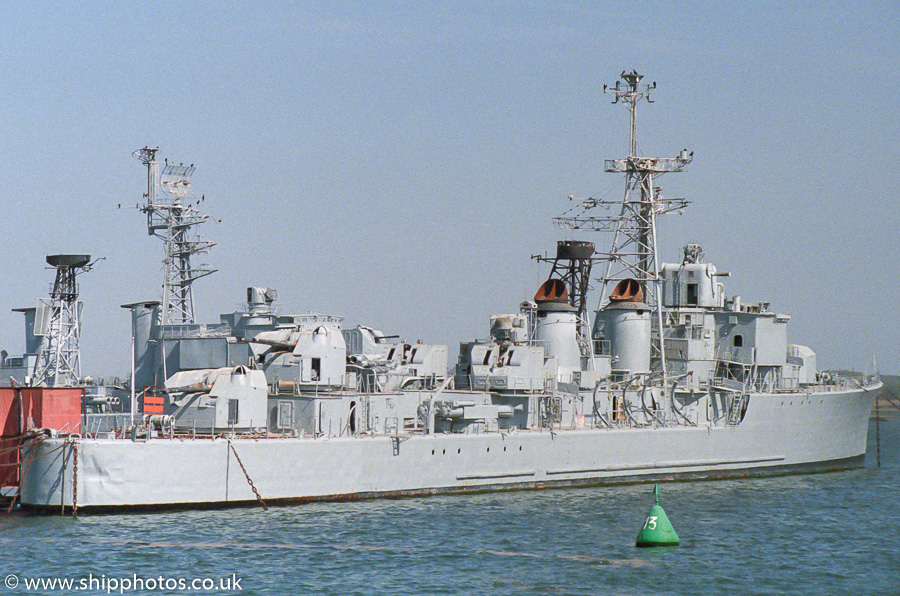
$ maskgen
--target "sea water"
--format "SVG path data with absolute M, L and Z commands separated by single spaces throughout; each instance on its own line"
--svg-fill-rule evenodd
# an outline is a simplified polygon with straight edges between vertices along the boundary
M 678 547 L 638 549 L 634 541 L 653 502 L 652 484 L 314 504 L 281 507 L 126 515 L 82 515 L 78 517 L 0 515 L 0 594 L 185 594 L 782 594 L 900 594 L 900 534 L 897 511 L 900 465 L 900 419 L 880 423 L 881 468 L 876 468 L 876 428 L 871 423 L 866 468 L 844 472 L 745 480 L 661 483 L 661 502 L 682 542 Z

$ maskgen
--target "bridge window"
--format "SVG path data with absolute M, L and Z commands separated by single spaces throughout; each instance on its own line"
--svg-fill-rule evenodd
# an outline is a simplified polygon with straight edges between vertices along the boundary
M 733 343 L 734 341 L 734 347 L 742 347 L 743 345 L 743 336 L 739 334 L 734 336 Z

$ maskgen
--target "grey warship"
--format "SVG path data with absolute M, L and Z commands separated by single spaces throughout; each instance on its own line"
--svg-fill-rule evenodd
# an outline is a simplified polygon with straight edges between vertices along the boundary
M 149 230 L 166 241 L 167 275 L 162 300 L 130 304 L 134 357 L 130 382 L 131 418 L 125 428 L 68 435 L 60 429 L 36 429 L 24 448 L 20 500 L 25 509 L 49 512 L 184 508 L 349 499 L 681 479 L 706 479 L 837 470 L 863 466 L 869 418 L 880 382 L 875 376 L 851 379 L 817 370 L 814 350 L 787 342 L 788 316 L 772 310 L 769 302 L 746 302 L 725 292 L 725 278 L 696 244 L 687 244 L 678 262 L 662 263 L 657 252 L 658 217 L 686 208 L 687 200 L 665 198 L 656 183 L 662 175 L 683 170 L 694 158 L 686 149 L 671 159 L 638 156 L 635 121 L 637 106 L 654 88 L 632 70 L 605 92 L 631 112 L 630 152 L 627 158 L 607 160 L 605 171 L 625 175 L 625 195 L 618 200 L 569 198 L 572 207 L 555 221 L 567 231 L 611 234 L 608 253 L 586 240 L 561 240 L 554 254 L 535 257 L 551 267 L 547 281 L 509 313 L 490 317 L 488 338 L 462 343 L 452 370 L 445 345 L 408 342 L 365 325 L 345 330 L 342 317 L 326 314 L 280 315 L 273 288 L 248 287 L 245 309 L 221 315 L 218 324 L 195 323 L 190 283 L 212 271 L 192 266 L 189 259 L 212 245 L 179 232 L 203 222 L 183 204 L 185 172 L 167 168 L 159 198 L 156 150 L 145 148 L 139 155 L 148 168 L 147 214 Z M 590 303 L 592 284 L 599 286 L 598 302 Z

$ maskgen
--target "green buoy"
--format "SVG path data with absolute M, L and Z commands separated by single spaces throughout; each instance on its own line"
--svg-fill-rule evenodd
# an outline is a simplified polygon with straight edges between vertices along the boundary
M 667 517 L 665 512 L 659 504 L 659 490 L 658 485 L 654 485 L 653 494 L 655 495 L 656 503 L 651 509 L 648 516 L 637 537 L 636 544 L 637 547 L 671 546 L 675 546 L 679 545 L 679 539 L 675 531 Z

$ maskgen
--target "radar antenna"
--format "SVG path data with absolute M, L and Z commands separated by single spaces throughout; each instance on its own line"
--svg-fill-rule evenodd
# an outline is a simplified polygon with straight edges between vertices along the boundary
M 75 277 L 80 273 L 90 271 L 94 264 L 90 262 L 90 255 L 50 255 L 46 257 L 47 263 L 56 269 L 56 278 L 51 290 L 50 299 L 39 299 L 35 317 L 34 336 L 43 336 L 39 359 L 37 360 L 31 382 L 32 386 L 66 387 L 76 385 L 81 377 L 80 360 L 80 318 L 82 303 L 78 301 L 78 288 Z
M 140 209 L 147 215 L 148 234 L 163 240 L 165 247 L 164 266 L 165 270 L 161 314 L 161 324 L 193 324 L 195 320 L 192 285 L 195 280 L 217 272 L 206 265 L 192 265 L 191 257 L 205 253 L 216 244 L 192 233 L 192 229 L 208 220 L 210 216 L 200 214 L 193 202 L 196 198 L 191 188 L 191 177 L 194 171 L 194 165 L 175 164 L 165 161 L 161 176 L 156 158 L 158 148 L 144 147 L 131 154 L 147 167 L 147 192 L 143 195 L 146 202 Z
M 649 93 L 656 89 L 656 84 L 641 84 L 643 76 L 634 71 L 620 73 L 620 79 L 611 89 L 604 84 L 603 91 L 613 95 L 612 103 L 622 103 L 630 112 L 630 145 L 628 158 L 605 160 L 605 172 L 624 173 L 626 182 L 624 197 L 618 200 L 589 198 L 577 199 L 578 205 L 553 220 L 562 228 L 572 230 L 609 231 L 614 235 L 609 254 L 603 255 L 607 261 L 606 273 L 598 279 L 602 283 L 599 308 L 609 301 L 610 284 L 631 278 L 637 281 L 656 316 L 657 335 L 653 350 L 659 359 L 662 375 L 666 375 L 665 356 L 661 345 L 663 336 L 662 285 L 657 247 L 657 216 L 674 212 L 680 212 L 690 203 L 684 199 L 671 199 L 663 197 L 654 180 L 665 173 L 679 172 L 692 161 L 693 153 L 684 149 L 674 158 L 645 157 L 638 155 L 636 135 L 636 115 L 638 103 L 642 100 L 652 103 Z

